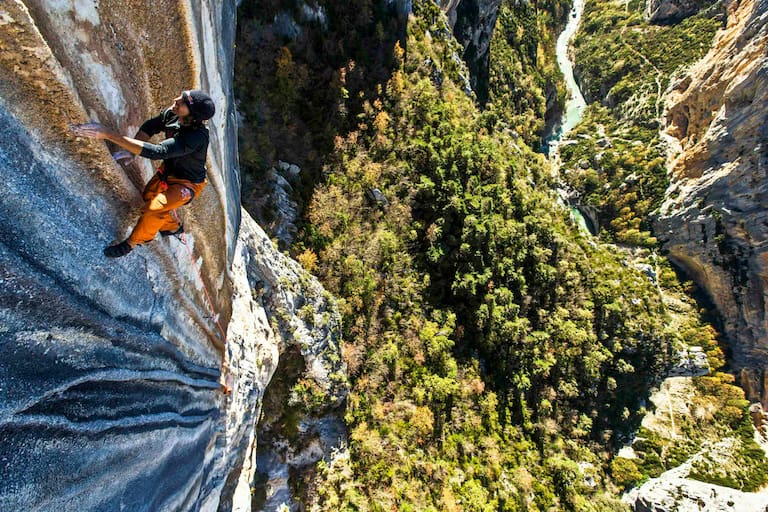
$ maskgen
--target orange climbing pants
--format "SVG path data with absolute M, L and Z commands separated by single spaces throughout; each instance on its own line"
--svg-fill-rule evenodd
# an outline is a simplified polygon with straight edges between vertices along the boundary
M 142 214 L 128 241 L 132 247 L 152 240 L 159 231 L 174 231 L 179 228 L 179 224 L 171 215 L 171 211 L 191 201 L 193 196 L 197 198 L 208 182 L 194 183 L 190 181 L 173 177 L 167 177 L 167 189 L 159 174 L 155 174 L 145 187 L 143 193 L 144 205 L 142 209 Z

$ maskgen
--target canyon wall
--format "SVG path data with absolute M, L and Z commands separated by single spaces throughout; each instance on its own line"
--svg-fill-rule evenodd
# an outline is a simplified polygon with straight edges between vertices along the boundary
M 299 344 L 320 390 L 328 390 L 331 405 L 342 400 L 345 386 L 323 382 L 324 375 L 341 375 L 336 331 L 306 330 L 294 306 L 270 296 L 302 298 L 302 290 L 320 286 L 278 251 L 263 252 L 270 239 L 241 210 L 231 81 L 236 2 L 158 0 L 148 3 L 103 0 L 10 0 L 0 3 L 0 170 L 4 184 L 0 202 L 0 463 L 0 510 L 250 510 L 255 431 L 263 395 L 286 345 Z M 149 161 L 138 158 L 128 164 L 116 164 L 104 142 L 74 138 L 69 128 L 72 123 L 99 121 L 131 136 L 145 119 L 155 115 L 185 88 L 206 88 L 217 103 L 217 114 L 209 123 L 208 187 L 191 204 L 179 210 L 186 230 L 186 243 L 174 237 L 158 239 L 115 261 L 102 257 L 103 246 L 126 238 L 137 218 L 141 189 L 154 171 Z M 274 273 L 276 281 L 267 294 L 255 293 L 254 274 Z M 221 393 L 220 377 L 230 383 L 231 394 Z M 288 339 L 281 325 L 295 326 Z M 225 358 L 229 369 L 219 375 Z
M 455 37 L 464 49 L 463 59 L 469 68 L 471 85 L 482 105 L 486 102 L 488 93 L 489 61 L 491 40 L 502 0 L 441 0 L 440 3 L 446 12 L 450 26 Z
M 767 405 L 766 372 L 768 357 L 768 245 L 768 87 L 768 0 L 742 0 L 726 2 L 727 27 L 719 32 L 709 53 L 674 84 L 667 100 L 666 137 L 669 143 L 669 168 L 671 183 L 655 223 L 656 230 L 672 260 L 682 267 L 711 297 L 723 318 L 725 334 L 729 341 L 733 371 L 739 375 L 750 399 Z

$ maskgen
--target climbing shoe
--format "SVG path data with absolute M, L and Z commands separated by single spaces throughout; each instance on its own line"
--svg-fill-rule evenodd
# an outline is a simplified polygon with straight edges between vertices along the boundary
M 112 258 L 116 258 L 124 256 L 131 252 L 133 248 L 127 240 L 118 244 L 105 247 L 103 252 L 106 257 Z
M 160 232 L 161 236 L 165 237 L 170 236 L 179 235 L 185 232 L 184 231 L 183 225 L 180 225 L 180 226 L 177 230 L 173 231 L 167 231 L 161 230 Z

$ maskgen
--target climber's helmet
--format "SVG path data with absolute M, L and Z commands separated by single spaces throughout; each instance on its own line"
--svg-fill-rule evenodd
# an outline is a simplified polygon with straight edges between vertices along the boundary
M 212 118 L 215 113 L 215 105 L 211 97 L 206 93 L 200 90 L 187 90 L 182 92 L 182 98 L 189 110 L 191 115 L 198 121 L 204 121 Z

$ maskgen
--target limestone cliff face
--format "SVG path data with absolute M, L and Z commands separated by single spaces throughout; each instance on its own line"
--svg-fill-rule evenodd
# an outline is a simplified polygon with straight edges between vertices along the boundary
M 464 48 L 464 59 L 470 71 L 472 89 L 476 92 L 479 102 L 484 103 L 487 98 L 487 88 L 489 68 L 489 55 L 491 39 L 498 15 L 501 0 L 441 0 L 440 3 L 444 8 L 454 35 Z
M 0 510 L 249 510 L 255 433 L 263 394 L 286 343 L 316 348 L 303 351 L 316 371 L 310 376 L 338 402 L 343 393 L 323 380 L 344 370 L 318 354 L 339 352 L 333 336 L 321 331 L 299 331 L 289 340 L 271 325 L 276 308 L 268 308 L 250 280 L 253 266 L 281 269 L 289 265 L 277 251 L 254 262 L 253 240 L 270 241 L 241 211 L 231 82 L 236 1 L 158 1 L 145 3 L 104 0 L 10 0 L 0 3 L 0 171 L 4 185 L 0 197 L 0 433 Z M 156 240 L 115 261 L 104 258 L 100 250 L 109 242 L 125 238 L 137 218 L 141 189 L 154 170 L 143 158 L 123 167 L 115 163 L 104 143 L 73 138 L 68 125 L 93 119 L 132 135 L 143 120 L 162 110 L 181 89 L 206 88 L 217 103 L 218 113 L 210 122 L 209 185 L 193 203 L 180 211 L 187 233 L 188 248 L 175 238 Z M 228 361 L 233 392 L 226 397 L 219 392 L 218 378 L 223 355 Z M 292 272 L 277 279 L 287 287 L 301 269 L 292 267 Z M 297 313 L 289 309 L 279 313 L 290 324 Z M 303 275 L 294 290 L 314 281 Z M 206 300 L 201 279 L 211 296 L 212 309 Z
M 710 52 L 675 85 L 667 100 L 667 133 L 670 144 L 670 186 L 656 222 L 657 231 L 672 259 L 686 269 L 711 296 L 725 320 L 726 335 L 730 339 L 735 372 L 742 372 L 742 382 L 751 400 L 768 400 L 764 376 L 768 358 L 768 248 L 768 139 L 768 0 L 742 0 L 727 3 L 728 26 L 718 34 Z

